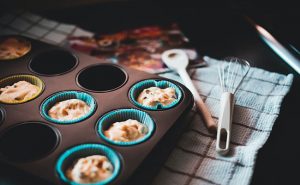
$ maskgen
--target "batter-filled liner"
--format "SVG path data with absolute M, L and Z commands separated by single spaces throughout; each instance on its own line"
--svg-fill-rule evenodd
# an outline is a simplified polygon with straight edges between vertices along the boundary
M 151 79 L 147 80 L 141 81 L 132 86 L 132 87 L 129 92 L 129 95 L 131 100 L 134 104 L 135 105 L 141 108 L 149 110 L 162 110 L 169 109 L 174 107 L 179 103 L 183 96 L 182 92 L 178 86 L 171 82 L 166 80 L 156 80 Z M 144 89 L 150 88 L 151 87 L 158 87 L 162 89 L 169 88 L 174 88 L 176 97 L 174 101 L 171 103 L 167 105 L 162 105 L 164 104 L 159 103 L 154 106 L 147 106 L 142 104 L 138 102 L 138 98 Z
M 67 169 L 74 164 L 75 161 L 81 158 L 94 155 L 101 155 L 106 156 L 113 166 L 113 171 L 111 176 L 106 179 L 105 180 L 90 184 L 91 185 L 104 185 L 108 184 L 117 178 L 118 174 L 120 173 L 121 167 L 121 161 L 119 155 L 112 149 L 107 146 L 100 144 L 83 144 L 76 146 L 65 151 L 59 158 L 56 165 L 56 170 L 60 179 L 67 184 L 72 185 L 80 185 L 80 184 L 70 180 L 66 175 Z
M 142 111 L 135 109 L 117 109 L 119 110 L 114 110 L 104 115 L 104 116 L 100 118 L 97 124 L 97 131 L 101 138 L 112 144 L 113 144 L 121 146 L 129 146 L 142 143 L 147 142 L 148 138 L 149 140 L 153 134 L 155 130 L 155 124 L 153 120 L 149 114 L 143 111 Z M 128 119 L 135 120 L 145 125 L 147 129 L 147 133 L 142 137 L 137 140 L 123 142 L 125 141 L 115 141 L 110 139 L 105 136 L 105 131 L 109 129 L 112 124 L 116 122 L 120 122 L 128 120 Z
M 44 118 L 49 121 L 59 124 L 70 124 L 80 122 L 90 117 L 95 111 L 97 107 L 96 100 L 89 94 L 84 92 L 78 91 L 62 91 L 50 96 L 42 103 L 41 108 L 41 113 Z M 62 120 L 56 119 L 49 115 L 49 110 L 54 106 L 61 102 L 68 100 L 75 100 L 73 99 L 83 101 L 88 107 L 89 105 L 89 111 L 85 114 L 84 114 L 80 117 L 73 119 L 66 120 Z

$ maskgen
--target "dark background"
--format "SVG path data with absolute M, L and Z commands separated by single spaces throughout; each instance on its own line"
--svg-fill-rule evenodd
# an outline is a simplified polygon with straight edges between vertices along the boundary
M 262 42 L 253 28 L 243 17 L 247 15 L 264 27 L 283 43 L 290 43 L 300 49 L 300 23 L 300 11 L 296 1 L 288 0 L 283 1 L 257 0 L 194 1 L 190 0 L 178 1 L 125 1 L 77 0 L 73 1 L 67 0 L 61 1 L 51 0 L 43 1 L 31 0 L 27 1 L 14 0 L 10 1 L 3 1 L 0 9 L 8 9 L 12 7 L 26 8 L 34 12 L 55 20 L 78 25 L 83 28 L 98 33 L 107 33 L 147 25 L 177 22 L 201 55 L 206 55 L 217 58 L 222 58 L 228 56 L 236 56 L 248 60 L 253 66 L 284 74 L 294 73 L 295 77 L 291 90 L 284 100 L 279 117 L 267 142 L 259 152 L 251 184 L 297 184 L 300 161 L 298 145 L 300 122 L 298 118 L 299 112 L 300 79 L 298 74 L 286 64 Z

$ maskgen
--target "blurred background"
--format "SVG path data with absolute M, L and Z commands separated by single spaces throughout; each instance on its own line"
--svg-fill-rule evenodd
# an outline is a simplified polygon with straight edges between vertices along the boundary
M 84 29 L 97 33 L 109 33 L 116 32 L 121 30 L 144 26 L 177 22 L 186 35 L 197 48 L 201 49 L 200 53 L 208 55 L 212 54 L 216 57 L 225 57 L 228 53 L 227 47 L 232 55 L 239 55 L 239 53 L 232 52 L 232 48 L 238 48 L 242 47 L 240 51 L 249 51 L 249 47 L 256 46 L 242 43 L 248 43 L 247 38 L 251 41 L 258 38 L 252 27 L 245 21 L 244 16 L 248 16 L 271 32 L 274 36 L 284 42 L 290 42 L 299 49 L 300 47 L 300 38 L 298 35 L 300 28 L 297 24 L 300 14 L 297 8 L 295 0 L 278 1 L 266 0 L 220 0 L 200 1 L 186 0 L 182 1 L 176 0 L 78 0 L 6 0 L 2 0 L 0 8 L 2 13 L 11 9 L 26 9 L 50 19 L 76 25 Z M 283 66 L 279 64 L 279 66 L 270 65 L 268 70 L 280 72 Z M 256 60 L 257 51 L 256 53 L 251 55 L 249 59 Z

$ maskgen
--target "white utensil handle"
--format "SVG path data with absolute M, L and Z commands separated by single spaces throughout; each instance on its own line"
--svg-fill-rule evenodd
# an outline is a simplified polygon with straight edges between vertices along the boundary
M 206 125 L 209 130 L 215 130 L 216 128 L 216 124 L 211 115 L 205 104 L 198 93 L 189 75 L 185 69 L 181 70 L 179 70 L 177 71 L 180 76 L 187 87 L 192 93 L 194 97 L 196 105 L 198 109 L 198 110 L 202 116 Z
M 220 105 L 220 112 L 218 125 L 217 134 L 216 151 L 220 154 L 225 155 L 229 151 L 229 147 L 231 135 L 231 130 L 232 118 L 233 108 L 234 102 L 233 104 L 234 95 L 231 93 L 227 92 L 223 92 L 221 96 Z M 225 148 L 221 146 L 221 135 L 226 133 Z

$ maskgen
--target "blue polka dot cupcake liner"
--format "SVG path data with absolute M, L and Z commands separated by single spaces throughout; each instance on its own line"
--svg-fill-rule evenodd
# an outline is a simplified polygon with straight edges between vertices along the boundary
M 62 91 L 64 92 L 59 92 L 49 97 L 42 103 L 41 108 L 41 113 L 44 118 L 49 121 L 52 122 L 59 124 L 71 124 L 83 121 L 89 117 L 95 112 L 97 105 L 95 100 L 92 96 L 87 93 L 78 91 Z M 90 108 L 89 112 L 83 116 L 79 118 L 71 120 L 58 120 L 53 118 L 49 116 L 48 111 L 57 103 L 63 101 L 68 100 L 71 99 L 78 99 L 84 101 Z
M 57 162 L 56 165 L 56 171 L 60 179 L 65 183 L 69 185 L 83 185 L 81 184 L 73 181 L 67 177 L 65 173 L 69 167 L 73 165 L 75 161 L 81 158 L 86 157 L 93 155 L 102 155 L 106 156 L 113 166 L 113 171 L 111 176 L 106 179 L 102 181 L 97 182 L 88 184 L 88 185 L 106 185 L 110 183 L 116 179 L 120 172 L 121 168 L 121 162 L 119 154 L 118 154 L 112 149 L 107 146 L 100 144 L 82 144 L 71 148 L 67 150 L 59 157 Z
M 146 80 L 139 82 L 132 86 L 132 87 L 129 92 L 130 98 L 134 104 L 135 105 L 141 108 L 148 110 L 164 110 L 169 109 L 174 107 L 179 103 L 182 98 L 182 92 L 178 86 L 171 82 L 166 80 L 154 80 L 150 79 L 152 80 Z M 175 89 L 176 99 L 171 103 L 167 105 L 162 105 L 164 104 L 159 103 L 155 106 L 147 106 L 140 104 L 137 100 L 137 99 L 141 92 L 145 89 L 149 88 L 151 87 L 158 87 L 163 89 L 168 88 L 170 87 Z
M 97 123 L 97 131 L 101 138 L 108 142 L 108 143 L 120 146 L 129 146 L 139 144 L 148 140 L 153 134 L 155 130 L 155 124 L 153 120 L 148 113 L 135 109 L 119 109 L 110 112 L 101 117 Z M 108 129 L 113 123 L 118 122 L 125 121 L 129 119 L 136 120 L 146 126 L 148 131 L 145 136 L 137 140 L 133 141 L 123 142 L 125 141 L 114 141 L 108 138 L 104 135 L 104 131 Z

